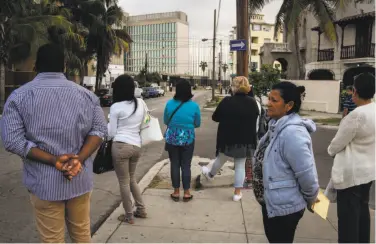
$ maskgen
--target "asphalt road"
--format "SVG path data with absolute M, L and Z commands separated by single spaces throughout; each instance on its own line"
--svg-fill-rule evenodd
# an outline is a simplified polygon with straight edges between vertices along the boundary
M 13 155 L 5 151 L 0 140 L 0 243 L 11 242 L 39 242 L 35 226 L 31 207 L 29 201 L 29 195 L 22 183 L 21 175 L 22 163 L 18 156 Z M 95 185 L 91 201 L 91 215 L 92 229 L 94 232 L 120 202 L 120 198 L 117 179 L 113 171 L 100 175 L 95 175 L 94 181 Z M 324 189 L 329 181 L 332 164 L 332 158 L 327 155 L 327 147 L 337 130 L 319 127 L 317 131 L 312 135 L 313 144 L 320 185 Z M 197 130 L 196 136 L 195 155 L 200 157 L 211 158 L 215 158 L 215 145 L 217 128 L 217 124 L 211 120 L 212 112 L 202 111 L 202 127 Z M 164 142 L 158 142 L 143 148 L 142 156 L 138 166 L 136 174 L 138 181 L 157 162 L 162 159 L 167 158 L 167 154 L 164 150 Z M 146 102 L 153 115 L 157 117 L 162 122 L 163 111 L 166 101 L 172 97 L 168 95 L 165 97 L 147 100 Z M 194 99 L 202 105 L 210 95 L 210 91 L 198 91 L 195 95 Z M 108 114 L 109 108 L 104 108 L 104 112 Z M 373 203 L 374 205 L 374 193 L 373 196 Z

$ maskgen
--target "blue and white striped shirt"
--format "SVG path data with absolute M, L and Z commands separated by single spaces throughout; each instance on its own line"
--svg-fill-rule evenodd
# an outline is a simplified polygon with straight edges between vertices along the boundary
M 98 98 L 95 94 L 69 80 L 61 73 L 41 73 L 32 81 L 15 90 L 8 99 L 4 109 L 1 124 L 1 135 L 5 149 L 22 157 L 24 162 L 23 175 L 23 182 L 28 190 L 42 200 L 54 201 L 67 200 L 84 194 L 91 191 L 93 187 L 92 158 L 86 160 L 83 170 L 69 182 L 60 171 L 51 166 L 26 159 L 27 155 L 31 148 L 36 147 L 56 156 L 69 153 L 77 154 L 83 145 L 85 138 L 89 135 L 94 135 L 104 138 L 107 133 L 107 123 Z

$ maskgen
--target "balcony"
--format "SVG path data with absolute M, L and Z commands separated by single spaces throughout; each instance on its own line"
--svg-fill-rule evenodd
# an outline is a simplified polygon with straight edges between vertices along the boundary
M 318 56 L 317 60 L 318 62 L 323 61 L 330 61 L 334 60 L 334 48 L 330 48 L 332 49 L 323 49 L 318 51 Z
M 370 58 L 374 58 L 375 56 L 375 43 L 371 43 L 371 45 L 359 46 L 354 45 L 348 46 L 343 46 L 341 50 L 341 59 L 348 59 L 365 58 L 369 57 Z

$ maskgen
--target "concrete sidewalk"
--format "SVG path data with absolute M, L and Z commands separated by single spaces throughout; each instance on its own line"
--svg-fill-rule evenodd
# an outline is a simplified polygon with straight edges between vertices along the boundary
M 116 219 L 124 211 L 120 205 L 93 237 L 93 242 L 112 243 L 134 242 L 141 243 L 177 242 L 194 243 L 240 243 L 267 242 L 264 232 L 260 205 L 256 202 L 252 190 L 244 190 L 242 202 L 232 202 L 233 189 L 229 187 L 216 187 L 212 185 L 199 191 L 193 191 L 194 199 L 190 202 L 173 202 L 170 198 L 171 189 L 167 189 L 171 186 L 163 180 L 169 164 L 167 162 L 143 194 L 147 209 L 148 219 L 136 219 L 134 225 L 121 223 Z M 306 211 L 296 230 L 295 242 L 314 243 L 320 243 L 337 242 L 337 227 L 336 208 L 335 204 L 331 204 L 328 219 L 324 220 L 315 214 Z M 372 242 L 374 242 L 374 213 L 372 210 L 371 215 Z M 231 167 L 225 166 L 222 175 L 217 177 L 227 176 L 228 171 Z M 192 168 L 199 163 L 203 161 L 195 157 Z M 228 184 L 227 179 L 220 184 Z

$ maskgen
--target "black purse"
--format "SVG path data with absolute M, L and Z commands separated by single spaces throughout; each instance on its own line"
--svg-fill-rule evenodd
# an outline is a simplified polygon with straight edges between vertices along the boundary
M 95 158 L 93 164 L 93 172 L 96 174 L 101 174 L 109 171 L 113 171 L 114 169 L 113 163 L 112 160 L 112 155 L 111 153 L 113 140 L 104 140 L 101 145 Z

